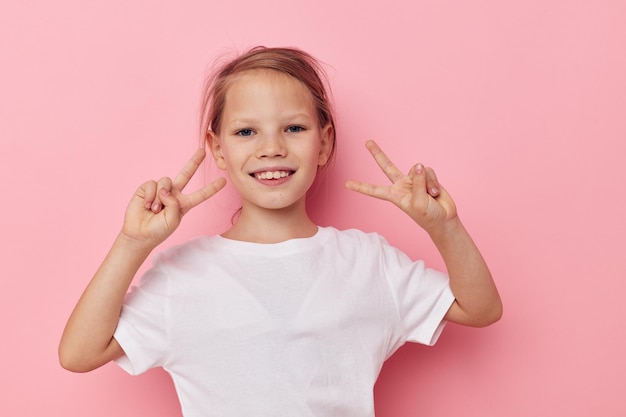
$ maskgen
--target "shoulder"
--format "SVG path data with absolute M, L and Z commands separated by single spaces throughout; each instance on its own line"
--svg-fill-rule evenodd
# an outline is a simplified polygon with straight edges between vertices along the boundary
M 331 239 L 342 244 L 378 245 L 385 244 L 383 245 L 388 245 L 388 244 L 385 238 L 377 233 L 373 232 L 367 232 L 357 229 L 347 229 L 341 230 L 331 227 L 320 228 Z
M 391 247 L 385 238 L 377 233 L 373 232 L 367 232 L 357 229 L 350 229 L 340 230 L 330 227 L 323 228 L 326 237 L 324 245 L 328 248 L 330 248 L 343 254 L 353 254 L 357 256 L 361 254 L 367 254 L 371 256 L 385 252 Z
M 183 243 L 164 249 L 155 256 L 153 262 L 154 266 L 163 266 L 192 265 L 197 262 L 202 261 L 209 254 L 219 250 L 219 246 L 216 237 L 200 236 Z

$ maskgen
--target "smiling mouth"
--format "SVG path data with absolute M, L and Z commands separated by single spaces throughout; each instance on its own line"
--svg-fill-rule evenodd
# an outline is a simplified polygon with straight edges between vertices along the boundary
M 276 170 L 278 171 L 269 171 L 257 172 L 249 174 L 259 180 L 275 180 L 288 177 L 294 173 L 294 171 Z

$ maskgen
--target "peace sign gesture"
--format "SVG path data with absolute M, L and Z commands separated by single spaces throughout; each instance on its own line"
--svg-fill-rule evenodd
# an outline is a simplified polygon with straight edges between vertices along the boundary
M 376 198 L 392 202 L 406 213 L 428 232 L 457 216 L 456 206 L 448 193 L 439 183 L 433 169 L 419 163 L 413 166 L 406 175 L 399 170 L 375 142 L 370 140 L 366 142 L 366 146 L 379 166 L 393 184 L 384 186 L 349 180 L 345 184 L 348 189 Z
M 220 178 L 198 190 L 188 194 L 182 194 L 183 190 L 195 173 L 206 155 L 205 149 L 198 149 L 192 158 L 186 164 L 173 181 L 167 177 L 162 178 L 158 181 L 147 181 L 138 188 L 127 207 L 122 234 L 130 238 L 141 240 L 156 246 L 170 236 L 179 225 L 183 216 L 190 210 L 205 201 L 223 188 L 226 183 L 225 178 Z

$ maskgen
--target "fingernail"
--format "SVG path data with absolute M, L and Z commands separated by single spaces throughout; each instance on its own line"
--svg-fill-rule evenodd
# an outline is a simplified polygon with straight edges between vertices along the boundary
M 422 164 L 418 163 L 415 167 L 415 169 L 416 173 L 421 174 L 423 172 L 423 168 L 424 169 Z
M 158 212 L 160 209 L 160 204 L 156 203 L 154 203 L 151 208 L 153 212 Z

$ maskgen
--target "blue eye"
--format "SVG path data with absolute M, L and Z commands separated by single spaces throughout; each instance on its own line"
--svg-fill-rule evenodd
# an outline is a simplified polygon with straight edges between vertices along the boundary
M 300 132 L 305 130 L 304 127 L 295 125 L 293 126 L 289 126 L 287 129 L 287 131 L 291 133 L 295 133 Z
M 245 137 L 252 136 L 254 133 L 252 129 L 242 129 L 236 132 L 237 135 Z

